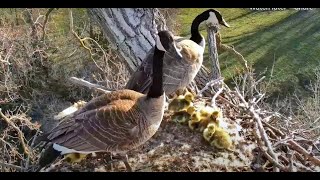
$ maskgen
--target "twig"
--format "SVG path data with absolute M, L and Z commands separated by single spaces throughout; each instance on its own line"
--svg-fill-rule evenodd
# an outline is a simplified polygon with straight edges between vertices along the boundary
M 30 146 L 32 148 L 34 145 L 36 139 L 40 131 L 40 128 L 39 128 L 34 136 Z M 26 161 L 25 170 L 28 171 L 29 167 L 30 160 L 30 156 L 29 154 Z
M 279 161 L 280 160 L 284 161 L 285 164 L 289 164 L 290 162 L 290 160 L 289 160 L 285 157 L 282 155 L 280 155 L 279 157 Z
M 262 122 L 264 126 L 265 126 L 271 129 L 271 130 L 282 138 L 285 138 L 285 134 L 280 130 L 274 127 L 265 121 L 264 120 L 267 119 L 271 118 L 271 116 L 270 116 L 266 118 L 265 118 Z
M 289 171 L 292 172 L 294 171 L 293 160 L 293 152 L 289 152 Z
M 222 48 L 220 49 L 228 51 L 234 54 L 237 58 L 236 58 L 240 63 L 244 68 L 245 66 L 246 71 L 249 71 L 249 67 L 247 61 L 241 54 L 242 53 L 240 53 L 234 49 L 234 48 L 224 44 L 219 44 L 219 48 Z
M 244 75 L 242 81 L 242 88 L 241 92 L 243 97 L 245 97 L 245 92 L 246 82 L 248 77 L 248 73 L 247 73 L 245 74 Z
M 234 108 L 237 109 L 238 107 L 231 102 L 229 101 L 225 98 L 221 96 L 216 97 L 221 100 L 226 103 L 227 103 Z
M 253 105 L 257 105 L 263 98 L 265 95 L 266 94 L 261 94 L 261 95 L 258 100 L 254 101 L 253 104 Z
M 221 88 L 217 91 L 217 94 L 216 92 L 211 101 L 211 106 L 215 108 L 216 106 L 216 101 L 217 97 L 221 94 L 224 89 L 223 87 Z
M 89 88 L 90 89 L 94 89 L 102 93 L 109 93 L 112 91 L 105 90 L 103 86 L 91 83 L 82 79 L 81 79 L 74 77 L 72 77 L 69 79 L 72 83 L 84 86 Z
M 46 32 L 45 29 L 48 19 L 48 18 L 50 14 L 54 9 L 55 8 L 49 8 L 49 9 L 46 14 L 45 17 L 44 24 L 43 22 L 42 29 L 42 36 L 41 40 L 43 41 L 45 37 Z
M 310 118 L 309 114 L 305 109 L 305 107 L 295 92 L 294 95 L 296 99 L 298 102 L 299 107 L 301 108 L 308 119 L 310 121 L 312 121 L 311 116 Z
M 19 171 L 23 171 L 23 168 L 20 166 L 15 165 L 6 163 L 0 162 L 0 166 L 4 167 L 11 168 L 15 169 Z
M 247 110 L 251 115 L 256 122 L 261 136 L 266 145 L 268 150 L 267 150 L 270 155 L 274 160 L 273 164 L 276 165 L 274 164 L 278 163 L 278 158 L 272 148 L 271 142 L 269 140 L 268 136 L 265 131 L 263 126 L 262 123 L 260 116 L 256 113 L 253 106 L 249 106 L 248 104 L 237 88 L 236 89 L 236 93 L 238 96 L 242 101 L 245 106 L 246 109 L 247 107 Z M 277 171 L 277 169 L 274 170 Z
M 79 41 L 82 47 L 86 49 L 89 52 L 90 56 L 91 59 L 99 70 L 101 70 L 101 72 L 105 73 L 105 69 L 104 71 L 103 68 L 101 68 L 93 57 L 94 53 L 92 51 L 94 50 L 86 45 L 86 41 L 90 40 L 90 41 L 94 42 L 101 51 L 103 54 L 103 56 L 106 62 L 108 58 L 105 51 L 101 45 L 96 41 L 93 39 L 89 37 L 87 37 L 81 38 L 75 31 L 73 27 L 74 27 L 73 23 L 73 19 L 72 10 L 69 11 L 70 19 L 70 28 L 72 33 Z M 113 65 L 117 66 L 118 64 L 110 60 L 108 61 L 114 64 Z
M 213 85 L 223 81 L 224 79 L 225 78 L 221 77 L 220 78 L 212 80 L 206 84 L 204 88 L 201 89 L 197 95 L 198 96 L 200 96 L 201 97 L 203 92 L 207 90 L 208 89 L 210 89 L 208 88 L 213 86 Z
M 28 155 L 29 155 L 29 150 L 27 145 L 26 145 L 24 136 L 20 129 L 8 118 L 2 113 L 2 109 L 0 107 L 0 115 L 5 122 L 9 125 L 13 127 L 13 129 L 17 132 L 23 148 L 25 154 Z
M 297 162 L 293 162 L 293 163 L 296 167 L 301 169 L 307 172 L 316 172 L 310 168 L 305 166 L 302 164 Z
M 300 153 L 302 154 L 308 159 L 315 164 L 315 165 L 320 166 L 320 160 L 317 158 L 311 155 L 310 156 L 310 152 L 309 154 L 307 150 L 306 150 L 293 140 L 288 140 L 287 142 L 289 143 L 289 147 L 294 150 L 295 150 Z
M 255 133 L 253 133 L 256 138 L 258 143 L 260 146 L 259 148 L 260 150 L 267 159 L 272 163 L 273 163 L 273 165 L 284 171 L 288 171 L 288 169 L 283 165 L 278 162 L 278 160 L 277 160 L 272 157 L 264 150 L 263 146 L 264 146 L 262 142 L 260 137 L 257 132 L 257 129 L 253 131 Z
M 315 124 L 320 120 L 320 117 L 319 117 L 312 123 Z
M 57 161 L 57 162 L 50 165 L 50 168 L 49 166 L 46 170 L 46 168 L 42 168 L 39 172 L 50 172 L 50 171 L 55 169 L 57 165 L 61 165 L 62 163 L 65 159 L 63 158 Z

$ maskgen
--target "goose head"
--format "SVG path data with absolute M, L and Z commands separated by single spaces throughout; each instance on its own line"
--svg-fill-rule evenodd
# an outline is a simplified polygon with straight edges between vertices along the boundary
M 205 48 L 205 42 L 204 37 L 200 34 L 199 29 L 200 24 L 203 22 L 204 22 L 209 26 L 216 26 L 218 30 L 219 28 L 220 30 L 220 25 L 222 25 L 226 27 L 230 27 L 230 26 L 224 19 L 219 11 L 212 9 L 208 9 L 197 16 L 193 21 L 191 27 L 191 36 L 190 40 L 194 41 L 196 43 L 202 47 Z
M 173 42 L 174 42 L 172 33 L 166 30 L 162 30 L 164 31 L 161 31 L 157 34 L 156 39 L 156 46 L 158 50 L 166 52 L 173 46 L 175 46 Z
M 210 26 L 210 25 L 213 26 L 218 27 L 216 28 L 220 29 L 220 25 L 222 25 L 226 27 L 230 27 L 230 26 L 224 19 L 219 11 L 212 9 L 210 9 L 206 11 L 205 10 L 204 14 L 206 18 L 206 24 Z
M 156 47 L 160 50 L 165 52 L 170 51 L 171 56 L 172 55 L 172 49 L 174 53 L 173 54 L 178 59 L 184 58 L 183 57 L 180 51 L 181 51 L 181 47 L 177 47 L 175 42 L 174 41 L 174 36 L 170 31 L 164 30 L 162 31 L 160 31 L 156 37 Z

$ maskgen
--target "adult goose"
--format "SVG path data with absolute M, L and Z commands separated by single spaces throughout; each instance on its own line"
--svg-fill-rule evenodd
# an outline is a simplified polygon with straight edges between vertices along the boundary
M 175 41 L 173 46 L 165 53 L 164 60 L 164 65 L 163 69 L 164 77 L 164 90 L 167 95 L 171 95 L 178 90 L 182 90 L 193 80 L 200 69 L 203 61 L 203 55 L 205 47 L 205 41 L 204 37 L 200 34 L 199 29 L 200 24 L 205 21 L 209 24 L 216 25 L 219 29 L 219 24 L 229 27 L 219 11 L 213 9 L 209 9 L 198 15 L 193 21 L 191 27 L 191 35 L 190 39 L 185 38 L 181 37 L 174 37 Z M 127 83 L 126 88 L 142 93 L 147 93 L 152 83 L 152 70 L 153 54 L 153 50 L 150 51 L 140 66 L 133 74 Z
M 41 157 L 39 162 L 40 168 L 45 166 L 51 162 L 60 155 L 72 153 L 88 154 L 95 152 L 106 152 L 117 153 L 125 157 L 124 161 L 128 171 L 132 171 L 128 163 L 126 154 L 129 151 L 141 145 L 151 138 L 155 134 L 159 127 L 163 117 L 164 112 L 165 94 L 163 88 L 163 58 L 166 50 L 170 49 L 173 44 L 173 38 L 168 31 L 160 31 L 157 36 L 157 40 L 153 55 L 153 81 L 147 94 L 143 94 L 132 90 L 125 89 L 104 94 L 88 102 L 85 106 L 80 109 L 71 117 L 63 121 L 40 139 L 53 143 L 47 150 L 46 155 Z

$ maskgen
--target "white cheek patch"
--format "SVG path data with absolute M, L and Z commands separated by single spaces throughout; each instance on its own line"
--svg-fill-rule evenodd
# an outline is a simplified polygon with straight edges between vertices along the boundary
M 199 44 L 204 50 L 205 48 L 205 38 L 202 37 L 202 39 L 200 43 Z
M 218 27 L 219 29 L 219 22 L 215 14 L 216 13 L 210 12 L 209 13 L 209 18 L 207 19 L 207 23 L 210 24 L 211 24 Z
M 174 47 L 175 48 L 178 55 L 182 58 L 183 57 L 181 53 L 182 48 L 178 49 L 180 48 L 176 48 L 178 47 L 174 44 L 176 43 L 173 43 Z
M 163 51 L 167 52 L 166 51 L 161 42 L 159 36 L 156 36 L 156 46 L 159 50 Z

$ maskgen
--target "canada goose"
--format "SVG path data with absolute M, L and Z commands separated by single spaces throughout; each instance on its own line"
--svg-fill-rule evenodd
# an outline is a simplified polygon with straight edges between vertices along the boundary
M 187 113 L 191 116 L 196 110 L 194 106 L 189 106 L 191 107 L 188 107 L 186 111 L 187 111 Z
M 191 106 L 186 109 L 176 112 L 173 114 L 171 119 L 175 122 L 182 123 L 180 124 L 185 124 L 191 119 L 191 115 L 195 112 L 195 107 L 193 106 Z
M 200 24 L 205 21 L 209 24 L 212 24 L 219 27 L 219 24 L 229 27 L 229 26 L 223 18 L 219 11 L 213 9 L 209 9 L 198 15 L 193 21 L 191 27 L 191 35 L 190 40 L 182 37 L 175 37 L 175 46 L 173 46 L 165 53 L 164 60 L 164 71 L 163 69 L 164 77 L 164 90 L 167 95 L 171 95 L 178 90 L 184 89 L 189 83 L 193 80 L 200 69 L 203 61 L 203 55 L 205 47 L 205 41 L 204 37 L 200 34 L 199 29 Z M 151 85 L 152 64 L 153 54 L 152 56 L 153 49 L 148 54 L 144 60 L 134 73 L 126 84 L 126 88 L 134 90 L 138 92 L 145 93 L 147 92 Z
M 214 123 L 219 127 L 222 120 L 222 114 L 219 108 L 213 108 L 209 106 L 205 106 L 200 109 L 200 117 L 202 117 L 202 119 L 199 125 L 199 131 L 202 132 L 207 127 L 210 122 Z
M 151 138 L 157 131 L 163 118 L 165 99 L 165 94 L 163 88 L 163 69 L 163 59 L 165 52 L 173 43 L 173 38 L 168 31 L 160 31 L 157 36 L 157 40 L 153 55 L 154 60 L 153 67 L 153 82 L 147 95 L 131 90 L 119 90 L 104 94 L 88 102 L 70 118 L 63 121 L 50 132 L 42 137 L 43 141 L 48 141 L 54 144 L 47 149 L 53 151 L 52 159 L 49 160 L 45 157 L 40 159 L 39 163 L 42 168 L 54 160 L 57 156 L 72 153 L 88 154 L 96 152 L 106 152 L 117 153 L 121 155 L 128 171 L 132 171 L 126 156 L 127 152 L 141 145 Z
M 213 146 L 219 149 L 225 149 L 230 151 L 234 151 L 230 148 L 232 148 L 232 142 L 231 138 L 229 134 L 225 129 L 218 127 L 217 128 L 216 126 L 215 131 L 211 139 L 212 141 L 209 143 Z
M 72 163 L 78 163 L 80 162 L 87 157 L 87 154 L 73 153 L 69 153 L 71 154 L 66 154 L 64 158 L 65 159 L 69 162 Z
M 170 102 L 168 107 L 169 111 L 176 111 L 174 112 L 181 111 L 189 109 L 188 108 L 193 106 L 193 102 L 191 102 L 195 99 L 194 98 L 193 94 L 189 92 L 188 92 L 184 95 L 180 95 L 174 99 Z
M 191 116 L 191 120 L 189 122 L 188 120 L 188 125 L 191 130 L 197 130 L 199 129 L 199 125 L 203 119 L 203 117 L 201 117 L 201 115 L 199 111 L 195 111 Z
M 190 115 L 187 111 L 183 110 L 185 111 L 179 111 L 174 113 L 171 118 L 172 120 L 173 121 L 179 123 L 184 124 L 190 120 Z
M 214 123 L 209 123 L 206 128 L 205 128 L 203 132 L 203 136 L 206 141 L 210 142 L 211 139 L 215 132 L 216 128 L 216 124 Z

